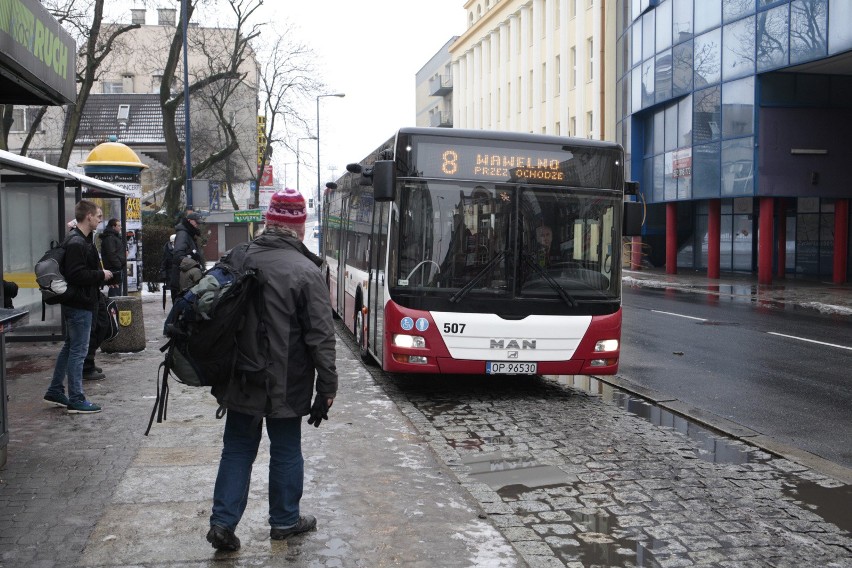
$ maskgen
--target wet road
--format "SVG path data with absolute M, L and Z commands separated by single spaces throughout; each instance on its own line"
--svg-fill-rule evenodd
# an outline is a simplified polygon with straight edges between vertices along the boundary
M 852 339 L 848 333 L 852 322 L 848 316 L 821 315 L 809 310 L 776 304 L 756 305 L 752 303 L 671 290 L 636 288 L 624 286 L 623 346 L 619 375 L 634 384 L 655 390 L 748 427 L 782 442 L 808 451 L 847 467 L 852 467 L 852 374 Z

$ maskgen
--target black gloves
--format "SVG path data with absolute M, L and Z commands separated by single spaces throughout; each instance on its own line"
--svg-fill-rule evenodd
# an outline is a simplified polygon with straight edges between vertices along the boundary
M 308 420 L 308 424 L 318 428 L 322 420 L 328 420 L 328 411 L 331 405 L 327 403 L 329 397 L 317 393 L 314 399 L 310 412 L 310 416 Z

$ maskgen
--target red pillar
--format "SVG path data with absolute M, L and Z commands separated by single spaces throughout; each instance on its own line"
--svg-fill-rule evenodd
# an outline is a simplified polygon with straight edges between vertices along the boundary
M 708 201 L 709 210 L 708 219 L 708 278 L 715 279 L 720 279 L 720 238 L 721 216 L 721 201 L 718 199 Z
M 758 247 L 758 280 L 759 284 L 772 284 L 773 233 L 774 198 L 770 197 L 760 197 L 759 224 Z
M 848 250 L 849 210 L 849 199 L 837 199 L 835 203 L 835 219 L 833 269 L 833 282 L 836 284 L 841 284 L 846 282 Z
M 677 202 L 670 202 L 666 204 L 666 274 L 677 274 Z
M 777 257 L 776 278 L 783 279 L 786 275 L 786 221 L 787 199 L 778 199 L 777 216 L 778 220 L 777 225 L 778 232 L 777 239 Z
M 630 268 L 633 270 L 641 270 L 642 248 L 642 241 L 641 237 L 632 237 L 631 246 L 631 253 Z

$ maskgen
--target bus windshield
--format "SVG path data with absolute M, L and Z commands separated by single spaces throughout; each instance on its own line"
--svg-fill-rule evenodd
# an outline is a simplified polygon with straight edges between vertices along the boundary
M 618 191 L 515 184 L 496 184 L 408 179 L 400 183 L 397 262 L 391 265 L 391 286 L 397 293 L 440 298 L 460 306 L 467 301 L 496 300 L 550 300 L 568 310 L 584 303 L 619 301 L 620 270 L 614 237 L 621 222 L 618 205 L 622 197 Z

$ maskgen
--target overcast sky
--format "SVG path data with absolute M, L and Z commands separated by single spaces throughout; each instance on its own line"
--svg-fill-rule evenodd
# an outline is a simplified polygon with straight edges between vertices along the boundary
M 322 75 L 329 87 L 329 93 L 345 92 L 345 98 L 326 97 L 320 100 L 321 177 L 323 184 L 331 178 L 330 166 L 335 166 L 335 177 L 342 175 L 346 164 L 359 161 L 385 141 L 400 127 L 415 125 L 415 75 L 452 36 L 461 34 L 465 29 L 464 0 L 331 0 L 279 1 L 266 4 L 296 25 L 318 56 Z M 300 188 L 304 194 L 316 190 L 316 165 L 303 166 L 300 175 Z M 302 140 L 300 146 L 302 155 L 310 146 L 310 157 L 315 161 L 316 145 L 314 141 Z M 296 187 L 295 165 L 287 165 L 287 186 Z M 316 127 L 316 102 L 309 110 L 313 131 Z M 283 176 L 283 166 L 278 164 L 275 177 Z M 284 162 L 295 162 L 295 156 L 290 156 Z M 310 159 L 303 155 L 302 162 Z

